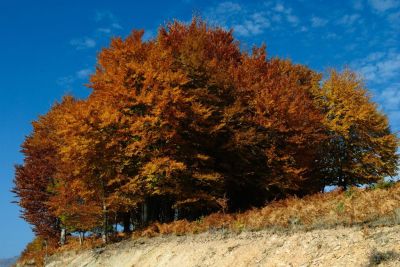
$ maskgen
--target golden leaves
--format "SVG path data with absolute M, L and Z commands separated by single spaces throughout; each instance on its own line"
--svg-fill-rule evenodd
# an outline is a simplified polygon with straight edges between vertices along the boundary
M 130 211 L 154 198 L 166 203 L 161 209 L 188 208 L 187 217 L 194 216 L 222 208 L 239 209 L 260 205 L 267 201 L 293 194 L 302 195 L 319 191 L 326 185 L 345 181 L 352 184 L 373 182 L 396 172 L 398 138 L 390 131 L 387 119 L 371 100 L 362 82 L 353 72 L 346 70 L 342 73 L 331 71 L 329 77 L 321 83 L 322 75 L 306 67 L 278 58 L 268 58 L 264 46 L 254 48 L 251 53 L 241 51 L 231 32 L 209 26 L 200 19 L 196 18 L 189 24 L 174 22 L 161 29 L 154 40 L 142 41 L 143 31 L 134 31 L 126 39 L 114 38 L 109 47 L 100 52 L 95 72 L 90 79 L 93 91 L 87 99 L 78 101 L 68 96 L 33 124 L 34 129 L 23 145 L 24 165 L 17 168 L 16 191 L 25 210 L 24 216 L 44 233 L 46 229 L 38 211 L 43 210 L 54 219 L 61 218 L 70 227 L 89 228 L 104 224 L 98 217 Z M 84 203 L 94 208 L 88 213 L 80 211 Z M 33 188 L 34 196 L 26 190 Z

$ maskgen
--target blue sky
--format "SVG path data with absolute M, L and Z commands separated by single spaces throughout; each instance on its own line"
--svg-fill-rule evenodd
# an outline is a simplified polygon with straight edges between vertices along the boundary
M 389 116 L 393 130 L 400 131 L 400 0 L 348 0 L 326 1 L 312 0 L 218 1 L 205 0 L 157 1 L 96 1 L 54 0 L 42 1 L 0 0 L 0 7 L 0 113 L 0 212 L 0 258 L 17 255 L 32 238 L 30 227 L 19 217 L 18 206 L 9 203 L 14 199 L 10 192 L 14 171 L 14 164 L 23 162 L 19 150 L 24 138 L 31 130 L 31 122 L 41 114 L 46 113 L 53 103 L 69 92 L 79 97 L 86 97 L 91 91 L 84 86 L 95 65 L 96 55 L 102 47 L 107 46 L 112 36 L 126 36 L 133 29 L 145 29 L 147 39 L 155 35 L 159 26 L 174 18 L 188 22 L 193 14 L 199 14 L 213 24 L 234 29 L 235 36 L 240 40 L 243 49 L 251 48 L 255 44 L 266 43 L 269 55 L 289 58 L 298 63 L 306 64 L 316 70 L 323 71 L 330 67 L 342 68 L 347 65 L 359 72 L 363 76 L 375 99 Z

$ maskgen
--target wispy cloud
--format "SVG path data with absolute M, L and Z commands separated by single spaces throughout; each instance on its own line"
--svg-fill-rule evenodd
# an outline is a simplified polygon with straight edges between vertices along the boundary
M 328 40 L 333 40 L 341 38 L 337 35 L 337 34 L 333 32 L 330 32 L 326 34 L 324 38 Z
M 311 23 L 312 27 L 321 27 L 325 26 L 328 22 L 328 21 L 329 20 L 325 19 L 319 17 L 313 16 L 311 19 Z
M 238 12 L 242 10 L 242 8 L 240 4 L 228 1 L 227 2 L 223 2 L 219 4 L 216 8 L 216 12 L 219 13 L 234 13 Z
M 145 41 L 152 39 L 155 35 L 155 32 L 152 30 L 147 30 L 144 32 L 143 39 Z
M 360 20 L 360 15 L 358 14 L 353 14 L 349 15 L 347 14 L 343 16 L 336 22 L 340 25 L 349 26 L 351 26 L 352 25 L 359 20 Z
M 375 52 L 371 53 L 364 58 L 356 61 L 351 65 L 365 80 L 369 88 L 373 90 L 374 94 L 374 97 L 384 111 L 388 116 L 393 129 L 400 129 L 400 83 L 398 79 L 400 76 L 400 51 L 391 49 L 393 50 Z
M 103 11 L 97 10 L 96 10 L 94 19 L 95 19 L 96 22 L 105 21 L 103 20 L 115 21 L 117 20 L 116 16 L 110 11 L 106 10 L 101 10 Z
M 82 38 L 73 39 L 70 41 L 70 45 L 74 46 L 76 49 L 80 50 L 85 49 L 92 48 L 96 46 L 96 41 L 92 38 L 88 37 L 84 37 Z
M 352 3 L 354 9 L 358 10 L 362 10 L 364 7 L 363 0 L 353 0 Z
M 111 12 L 106 10 L 104 11 L 96 11 L 94 19 L 97 23 L 102 25 L 102 27 L 97 28 L 97 32 L 102 33 L 109 34 L 113 32 L 114 30 L 118 30 L 123 28 L 119 23 L 117 16 L 116 16 Z
M 389 87 L 382 90 L 379 96 L 379 98 L 380 102 L 384 104 L 384 108 L 387 110 L 399 110 L 400 108 L 400 83 L 394 83 L 389 86 Z
M 369 55 L 364 59 L 353 62 L 353 67 L 370 83 L 380 84 L 390 82 L 391 79 L 395 78 L 400 76 L 400 53 L 392 51 L 390 52 L 376 52 Z
M 109 34 L 113 31 L 109 28 L 97 28 L 97 32 L 102 33 Z
M 228 1 L 219 3 L 215 6 L 209 8 L 205 13 L 205 17 L 210 21 L 225 28 L 232 28 L 237 35 L 248 37 L 259 35 L 263 33 L 267 30 L 275 30 L 277 26 L 285 23 L 290 25 L 293 27 L 299 26 L 301 20 L 296 16 L 291 8 L 279 2 L 269 2 L 262 4 L 240 4 L 236 2 Z
M 96 47 L 97 41 L 100 37 L 104 35 L 108 37 L 116 30 L 122 29 L 122 27 L 119 23 L 117 18 L 114 14 L 109 11 L 96 11 L 94 16 L 94 20 L 98 26 L 92 33 L 84 37 L 79 38 L 75 38 L 70 41 L 70 45 L 74 46 L 77 50 L 81 50 Z
M 396 0 L 368 0 L 368 2 L 374 11 L 379 12 L 377 13 L 382 13 L 386 11 L 397 7 L 400 6 L 400 1 Z
M 398 12 L 396 12 L 388 15 L 388 17 L 387 17 L 389 22 L 390 22 L 392 26 L 397 28 L 398 30 L 400 26 L 400 11 Z
M 66 89 L 71 89 L 72 85 L 76 79 L 74 76 L 70 75 L 68 76 L 66 76 L 58 78 L 56 82 L 58 85 Z
M 229 28 L 233 27 L 232 25 L 239 21 L 241 21 L 245 13 L 246 15 L 247 10 L 243 10 L 240 4 L 233 2 L 228 1 L 226 2 L 222 2 L 217 5 L 212 7 L 207 10 L 205 15 L 208 20 L 213 23 L 220 26 L 225 28 Z
M 379 92 L 379 93 L 376 99 L 380 104 L 380 105 L 388 116 L 392 126 L 393 126 L 395 130 L 400 128 L 400 83 L 393 83 L 388 86 Z
M 261 11 L 259 12 L 249 8 L 248 6 L 244 7 L 237 3 L 228 1 L 220 3 L 215 7 L 209 10 L 206 15 L 209 20 L 216 24 L 221 25 L 226 28 L 233 28 L 236 34 L 243 36 L 251 36 L 261 34 L 266 29 L 270 26 L 270 22 L 267 18 L 267 15 Z
M 76 71 L 74 75 L 70 75 L 62 77 L 61 77 L 56 81 L 59 86 L 64 88 L 68 90 L 72 90 L 72 88 L 75 83 L 76 82 L 84 80 L 87 80 L 89 76 L 92 72 L 92 69 L 88 68 L 84 68 L 77 71 Z
M 79 79 L 84 79 L 88 78 L 88 77 L 92 72 L 92 70 L 88 68 L 84 68 L 86 69 L 82 69 L 76 72 L 76 77 Z
M 283 3 L 277 2 L 273 8 L 272 10 L 282 15 L 282 16 L 287 19 L 285 20 L 294 26 L 296 26 L 299 24 L 300 20 L 297 16 L 293 14 L 293 12 L 292 8 L 288 7 L 283 5 Z M 267 5 L 268 7 L 268 4 Z
M 254 13 L 247 19 L 240 24 L 234 25 L 233 27 L 234 31 L 240 35 L 244 36 L 257 35 L 263 33 L 265 29 L 269 28 L 271 24 L 270 23 L 270 22 L 263 13 Z

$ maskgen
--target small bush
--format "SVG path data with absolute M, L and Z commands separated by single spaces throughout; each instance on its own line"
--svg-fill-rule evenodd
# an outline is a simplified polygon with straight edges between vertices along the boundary
M 371 252 L 369 259 L 369 266 L 376 266 L 386 261 L 391 261 L 400 260 L 400 254 L 396 252 L 392 251 L 382 252 L 380 252 L 375 249 Z

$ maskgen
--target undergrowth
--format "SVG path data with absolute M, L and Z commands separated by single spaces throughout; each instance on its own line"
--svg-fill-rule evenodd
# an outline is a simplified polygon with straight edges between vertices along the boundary
M 143 236 L 149 237 L 167 234 L 171 234 L 182 235 L 188 233 L 198 233 L 218 229 L 226 229 L 236 233 L 245 230 L 251 231 L 271 228 L 274 229 L 290 229 L 297 228 L 306 229 L 329 228 L 339 225 L 349 226 L 362 224 L 379 225 L 391 225 L 400 223 L 400 183 L 395 183 L 390 186 L 369 188 L 365 189 L 351 188 L 345 192 L 338 190 L 332 192 L 315 194 L 302 198 L 293 197 L 283 200 L 272 202 L 263 208 L 257 209 L 253 209 L 243 213 L 230 214 L 216 213 L 204 217 L 199 221 L 190 222 L 186 220 L 181 220 L 169 223 L 155 223 L 143 230 L 134 232 L 134 237 Z
M 400 224 L 400 182 L 385 186 L 379 186 L 363 189 L 351 188 L 344 192 L 340 190 L 327 193 L 320 193 L 301 198 L 293 197 L 283 200 L 272 202 L 262 208 L 249 210 L 243 213 L 214 213 L 194 221 L 180 220 L 169 223 L 160 223 L 156 222 L 143 229 L 134 232 L 131 238 L 146 237 L 153 237 L 163 235 L 176 235 L 195 234 L 209 231 L 214 232 L 220 230 L 227 232 L 239 233 L 243 231 L 256 231 L 266 229 L 275 229 L 285 230 L 302 229 L 307 230 L 325 228 L 331 228 L 336 226 L 369 225 L 373 226 L 386 225 L 395 225 Z M 70 237 L 67 244 L 61 247 L 46 245 L 43 240 L 37 238 L 27 246 L 19 261 L 24 262 L 34 261 L 37 265 L 42 265 L 47 256 L 60 252 L 93 248 L 102 246 L 100 238 L 90 237 L 81 246 L 77 238 Z M 111 237 L 113 243 L 130 237 L 119 234 Z

